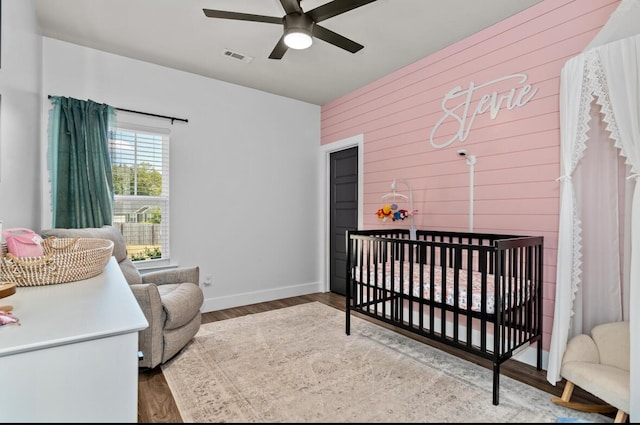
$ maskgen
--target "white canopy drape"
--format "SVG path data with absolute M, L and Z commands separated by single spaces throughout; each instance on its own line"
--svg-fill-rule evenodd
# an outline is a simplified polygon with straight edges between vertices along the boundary
M 592 48 L 569 60 L 562 69 L 560 95 L 561 147 L 561 172 L 560 217 L 557 262 L 555 310 L 547 374 L 548 381 L 555 385 L 560 379 L 561 360 L 569 337 L 579 333 L 588 333 L 593 326 L 610 321 L 629 320 L 631 329 L 631 359 L 640 358 L 640 311 L 632 300 L 640 300 L 640 186 L 637 182 L 640 169 L 640 35 L 635 35 Z M 636 420 L 640 414 L 640 365 L 631 362 L 631 420 Z M 587 162 L 586 149 L 600 152 Z M 606 148 L 597 143 L 609 143 L 614 154 L 606 154 Z M 594 172 L 600 173 L 596 179 L 587 179 Z M 574 317 L 578 308 L 583 317 Z M 580 170 L 591 162 L 592 168 Z M 611 193 L 615 194 L 614 198 L 606 197 Z

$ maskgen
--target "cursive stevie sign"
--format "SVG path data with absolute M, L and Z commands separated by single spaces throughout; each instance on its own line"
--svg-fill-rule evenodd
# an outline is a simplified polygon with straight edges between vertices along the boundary
M 438 149 L 448 146 L 456 140 L 463 142 L 468 136 L 476 116 L 489 111 L 491 119 L 495 119 L 501 108 L 505 107 L 509 110 L 523 106 L 531 100 L 537 91 L 529 84 L 525 84 L 527 80 L 527 75 L 520 73 L 502 77 L 476 86 L 474 82 L 470 82 L 467 89 L 457 86 L 450 90 L 443 98 L 441 106 L 444 113 L 434 126 L 431 132 L 430 139 L 431 145 Z M 514 87 L 501 95 L 496 91 L 482 95 L 473 105 L 472 96 L 476 91 L 510 79 L 514 80 L 520 87 Z M 451 138 L 441 143 L 437 143 L 433 140 L 441 125 L 451 120 L 458 125 L 457 130 Z

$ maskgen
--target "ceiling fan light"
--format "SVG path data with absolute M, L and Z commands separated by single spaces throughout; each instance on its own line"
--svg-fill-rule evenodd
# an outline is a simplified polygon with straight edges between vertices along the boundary
M 309 47 L 312 45 L 313 39 L 309 33 L 302 29 L 297 28 L 289 31 L 285 34 L 284 41 L 289 48 L 301 50 Z

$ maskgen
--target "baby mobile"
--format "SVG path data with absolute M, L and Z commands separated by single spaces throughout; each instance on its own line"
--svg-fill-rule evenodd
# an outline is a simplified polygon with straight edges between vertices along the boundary
M 405 180 L 399 180 L 406 185 L 409 191 L 409 196 L 396 192 L 396 179 L 394 179 L 391 185 L 392 192 L 381 197 L 385 203 L 382 207 L 377 210 L 376 214 L 379 219 L 384 222 L 389 220 L 394 221 L 401 221 L 414 216 L 419 211 L 414 209 L 413 208 L 413 198 L 410 184 Z M 400 208 L 396 202 L 398 198 L 409 201 L 409 210 Z M 411 228 L 413 234 L 415 230 L 413 220 L 411 220 Z
M 385 205 L 377 211 L 377 217 L 384 222 L 390 219 L 393 221 L 398 221 L 403 220 L 415 214 L 418 210 L 412 210 L 400 209 L 396 203 L 388 204 Z

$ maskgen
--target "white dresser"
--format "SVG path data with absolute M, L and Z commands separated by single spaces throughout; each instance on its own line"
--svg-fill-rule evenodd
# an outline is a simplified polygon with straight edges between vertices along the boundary
M 82 281 L 34 287 L 18 287 L 16 294 L 2 299 L 0 304 L 14 306 L 13 314 L 20 319 L 20 325 L 0 326 L 0 422 L 137 422 L 138 384 L 138 331 L 146 328 L 148 323 L 113 256 L 102 274 L 96 277 Z

